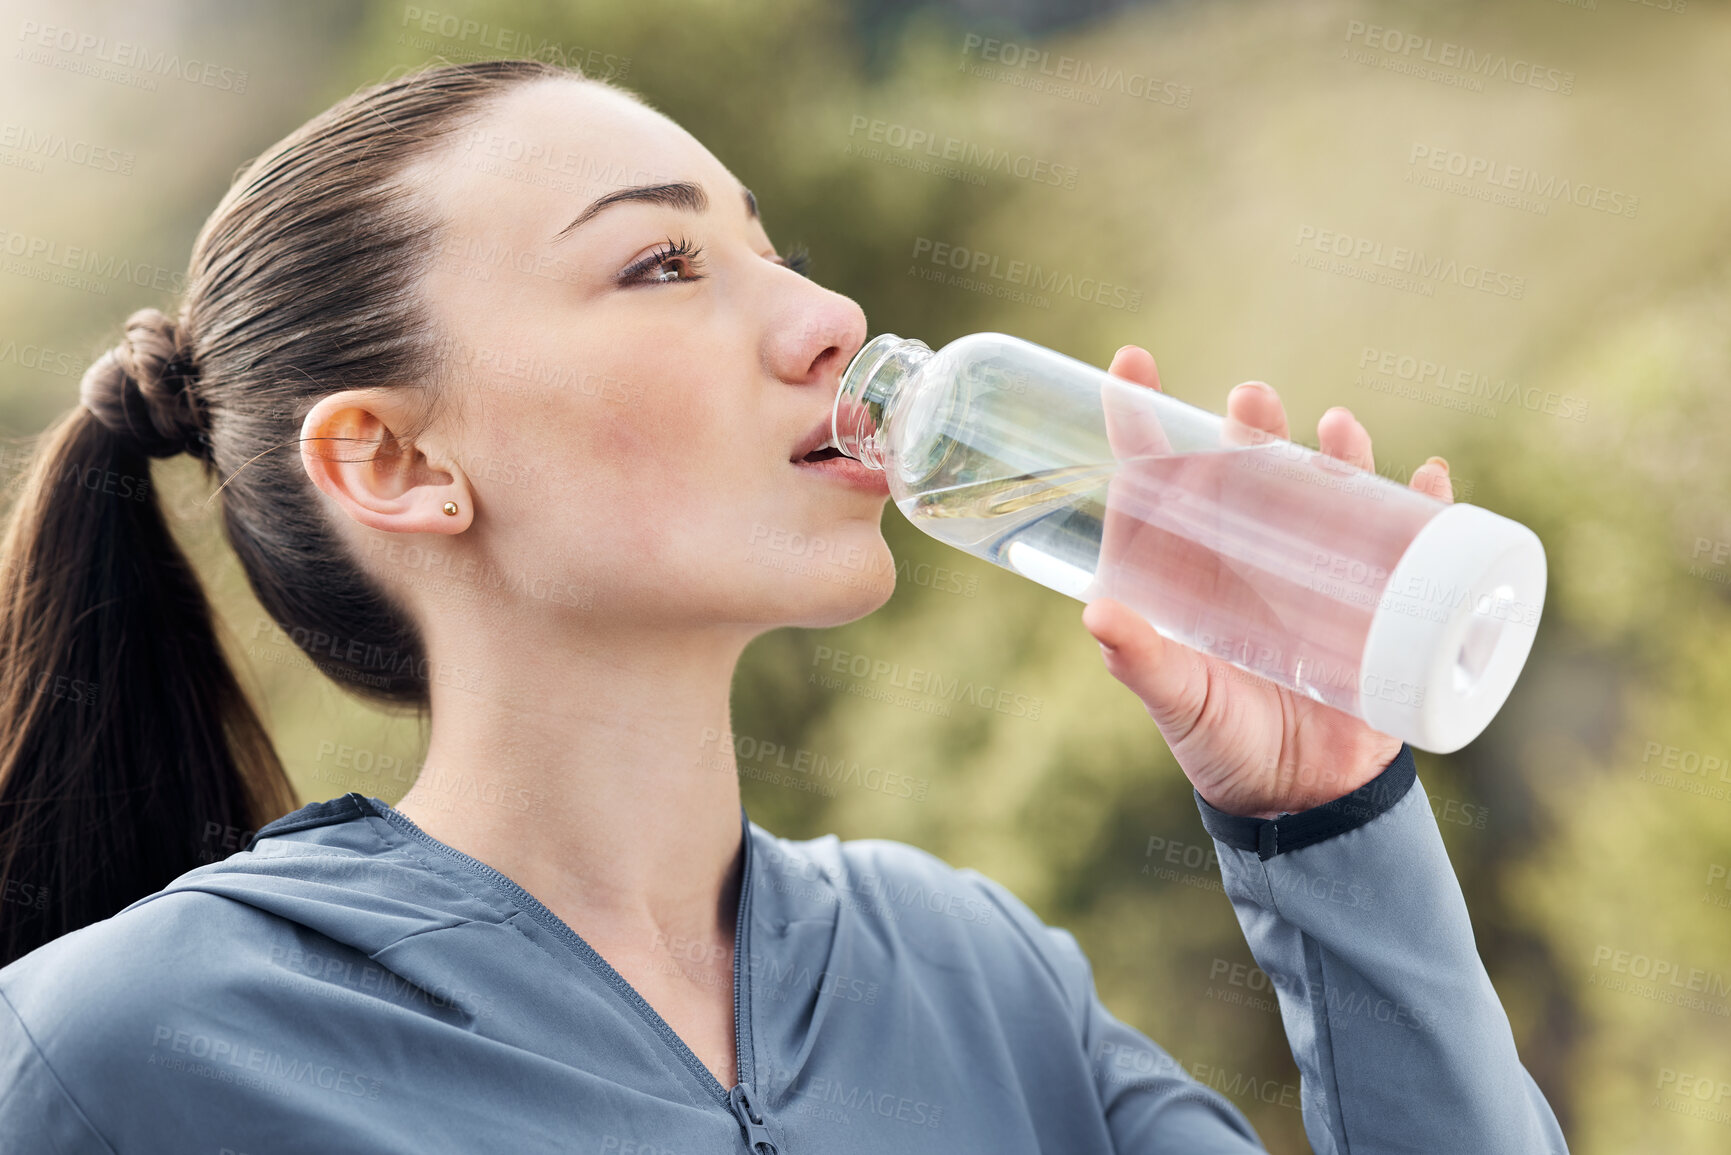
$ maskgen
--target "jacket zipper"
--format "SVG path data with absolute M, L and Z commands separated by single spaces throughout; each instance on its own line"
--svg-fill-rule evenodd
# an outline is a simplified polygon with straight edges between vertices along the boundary
M 777 1155 L 778 1149 L 771 1138 L 762 1118 L 756 1112 L 749 1099 L 745 1084 L 743 1080 L 729 1092 L 729 1103 L 738 1118 L 745 1134 L 748 1150 L 754 1155 Z
M 770 1136 L 764 1120 L 752 1102 L 753 1090 L 750 1086 L 747 1053 L 749 1039 L 745 1009 L 746 983 L 748 971 L 744 964 L 747 947 L 748 914 L 752 879 L 751 837 L 743 806 L 741 812 L 744 843 L 741 888 L 738 904 L 734 958 L 734 999 L 736 1046 L 736 1071 L 738 1082 L 727 1094 L 729 1106 L 738 1117 L 750 1155 L 778 1155 L 779 1149 Z
M 748 1040 L 744 1005 L 746 932 L 752 873 L 751 837 L 743 805 L 740 812 L 744 852 L 734 951 L 734 989 L 737 1085 L 729 1092 L 637 991 L 580 936 L 528 892 L 499 871 L 432 837 L 395 809 L 355 792 L 351 796 L 398 828 L 504 891 L 519 907 L 562 939 L 636 1010 L 705 1086 L 715 1100 L 737 1118 L 751 1155 L 781 1155 L 754 1103 L 754 1092 L 746 1076 Z

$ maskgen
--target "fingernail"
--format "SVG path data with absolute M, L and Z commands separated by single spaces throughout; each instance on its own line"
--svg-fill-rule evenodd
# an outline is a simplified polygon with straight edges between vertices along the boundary
M 1439 466 L 1446 474 L 1449 470 L 1449 466 L 1447 461 L 1443 457 L 1433 455 L 1427 459 L 1426 464 Z

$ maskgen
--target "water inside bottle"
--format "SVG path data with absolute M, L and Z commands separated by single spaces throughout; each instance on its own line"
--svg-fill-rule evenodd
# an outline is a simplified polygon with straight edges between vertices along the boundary
M 1441 508 L 1431 499 L 1285 441 L 1084 464 L 917 489 L 897 504 L 904 514 L 933 536 L 1082 601 L 1109 595 L 1137 611 L 1164 635 L 1329 705 L 1357 714 L 1361 682 L 1359 665 L 1370 623 L 1391 572 L 1415 534 Z

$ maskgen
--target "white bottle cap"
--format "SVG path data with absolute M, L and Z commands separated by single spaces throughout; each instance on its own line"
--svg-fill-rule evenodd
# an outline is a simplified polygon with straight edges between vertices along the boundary
M 1503 705 L 1522 669 L 1535 638 L 1546 589 L 1547 565 L 1541 541 L 1528 527 L 1475 505 L 1453 502 L 1419 531 L 1393 570 L 1373 617 L 1361 662 L 1360 700 L 1362 715 L 1371 727 L 1433 753 L 1452 753 L 1477 737 Z

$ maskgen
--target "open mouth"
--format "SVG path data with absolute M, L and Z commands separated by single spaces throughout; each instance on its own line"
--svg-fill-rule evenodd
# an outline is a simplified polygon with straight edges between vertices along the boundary
M 801 457 L 791 459 L 795 466 L 805 468 L 810 475 L 844 483 L 855 488 L 881 496 L 889 496 L 888 477 L 882 470 L 871 468 L 832 444 L 832 438 L 827 438 Z
M 813 423 L 805 438 L 791 447 L 789 461 L 796 468 L 803 469 L 809 477 L 825 479 L 829 483 L 839 483 L 882 497 L 889 496 L 888 475 L 880 468 L 870 466 L 839 446 L 833 417 L 826 415 Z

